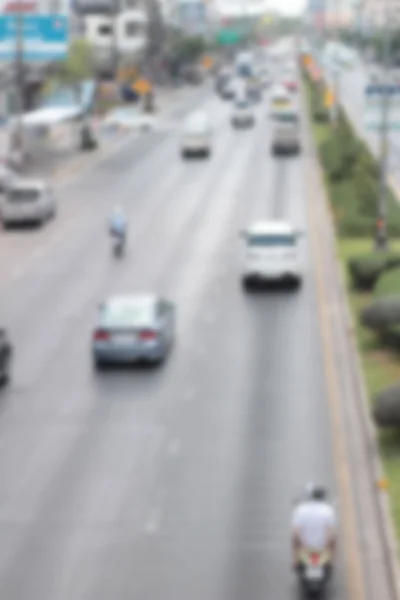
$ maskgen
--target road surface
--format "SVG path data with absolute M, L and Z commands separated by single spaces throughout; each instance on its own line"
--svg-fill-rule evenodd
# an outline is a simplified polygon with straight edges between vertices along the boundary
M 238 132 L 229 127 L 229 107 L 210 94 L 202 102 L 215 121 L 215 146 L 210 160 L 181 161 L 177 131 L 157 131 L 131 143 L 77 180 L 60 189 L 60 208 L 56 220 L 41 229 L 4 231 L 0 238 L 0 322 L 8 326 L 17 351 L 12 385 L 0 395 L 0 593 L 6 600 L 227 600 L 296 599 L 296 587 L 290 572 L 289 527 L 293 501 L 308 480 L 324 482 L 335 495 L 326 390 L 306 202 L 305 156 L 277 159 L 270 156 L 271 131 L 265 108 L 260 108 L 255 129 Z M 162 369 L 118 369 L 99 374 L 91 367 L 90 342 L 99 302 L 111 293 L 155 290 L 172 298 L 178 306 L 178 338 L 173 354 Z M 304 285 L 298 292 L 273 291 L 247 296 L 240 287 L 240 241 L 238 230 L 255 218 L 288 218 L 307 232 L 301 244 L 306 266 Z M 119 262 L 112 257 L 106 219 L 115 204 L 126 206 L 131 222 L 127 256 Z M 340 564 L 331 598 L 343 600 L 347 598 Z M 175 114 L 177 129 L 182 115 Z

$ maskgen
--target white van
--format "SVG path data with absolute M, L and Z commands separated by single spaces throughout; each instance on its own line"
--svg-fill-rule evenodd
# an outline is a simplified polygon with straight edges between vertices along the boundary
M 40 224 L 50 218 L 55 216 L 56 210 L 56 205 L 54 193 L 50 186 L 42 181 L 21 179 L 14 182 L 8 187 L 0 201 L 0 213 L 3 226 L 6 227 L 12 224 L 19 224 L 29 222 L 34 222 Z
M 274 281 L 291 284 L 296 287 L 300 286 L 303 275 L 303 266 L 300 258 L 298 242 L 301 232 L 296 230 L 290 223 L 278 221 L 258 221 L 241 233 L 245 240 L 245 250 L 242 280 L 245 289 L 249 289 L 253 283 Z
M 207 114 L 203 112 L 197 112 L 188 117 L 184 124 L 181 145 L 181 152 L 183 159 L 194 155 L 209 156 L 211 152 L 212 134 L 211 122 Z
M 273 120 L 272 143 L 272 153 L 273 155 L 284 153 L 298 154 L 301 148 L 300 137 L 300 131 L 299 116 L 296 110 L 278 111 L 274 116 Z

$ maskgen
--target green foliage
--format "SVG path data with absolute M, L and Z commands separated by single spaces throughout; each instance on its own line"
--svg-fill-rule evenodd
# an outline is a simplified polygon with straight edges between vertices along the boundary
M 202 54 L 206 52 L 208 48 L 207 44 L 203 37 L 199 36 L 188 36 L 176 35 L 171 43 L 171 49 L 174 56 L 184 63 L 191 63 L 196 61 L 200 58 Z
M 397 384 L 382 391 L 374 397 L 373 416 L 377 426 L 383 428 L 400 428 L 400 384 Z
M 320 82 L 314 81 L 306 74 L 304 78 L 307 87 L 310 109 L 314 122 L 318 152 L 322 163 L 337 230 L 340 236 L 348 237 L 361 236 L 373 236 L 376 224 L 377 213 L 378 183 L 379 170 L 376 161 L 365 144 L 358 138 L 344 112 L 340 110 L 338 120 L 335 126 L 316 117 L 324 109 L 323 105 L 324 89 Z M 388 197 L 387 207 L 388 211 L 387 225 L 389 236 L 400 236 L 400 205 L 394 198 L 391 192 L 387 189 Z
M 353 257 L 348 260 L 348 268 L 354 288 L 366 291 L 372 290 L 377 282 L 381 274 L 386 270 L 396 265 L 396 259 L 398 264 L 400 267 L 400 256 L 384 252 L 370 252 L 370 253 Z
M 56 72 L 56 80 L 63 85 L 72 86 L 90 78 L 93 72 L 92 51 L 90 46 L 84 39 L 76 39 L 71 42 L 68 55 L 65 61 L 62 61 L 59 65 Z
M 400 295 L 400 267 L 396 268 L 393 268 L 381 274 L 374 288 L 374 298 L 379 299 L 391 295 L 396 294 Z

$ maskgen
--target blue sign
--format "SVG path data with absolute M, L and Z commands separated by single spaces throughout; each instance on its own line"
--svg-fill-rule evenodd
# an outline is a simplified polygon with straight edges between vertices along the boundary
M 365 87 L 365 98 L 364 121 L 367 128 L 374 130 L 380 130 L 383 124 L 382 113 L 382 101 L 385 96 L 388 103 L 387 124 L 390 129 L 400 129 L 400 85 L 394 84 L 370 84 Z
M 68 51 L 69 29 L 68 17 L 61 15 L 22 15 L 18 16 L 12 15 L 0 15 L 0 61 L 11 61 L 15 59 L 17 43 L 17 36 L 22 30 L 23 59 L 28 62 L 39 61 L 52 61 L 65 59 Z M 21 19 L 21 24 L 18 23 L 18 19 Z

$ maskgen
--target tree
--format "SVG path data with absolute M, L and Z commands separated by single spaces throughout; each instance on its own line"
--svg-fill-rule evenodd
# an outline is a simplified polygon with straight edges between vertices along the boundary
M 93 74 L 93 70 L 92 51 L 90 46 L 84 39 L 77 39 L 72 41 L 69 50 L 67 58 L 59 64 L 55 74 L 55 84 L 72 88 L 75 92 L 80 101 L 80 84 L 87 79 Z

